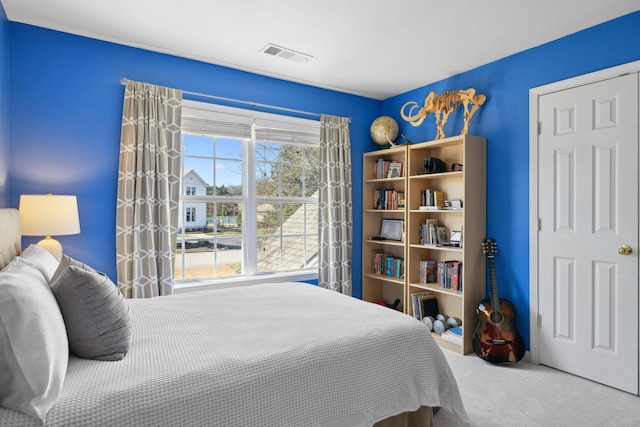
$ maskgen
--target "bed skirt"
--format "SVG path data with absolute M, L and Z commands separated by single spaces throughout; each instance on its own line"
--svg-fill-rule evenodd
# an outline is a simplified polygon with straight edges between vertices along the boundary
M 430 407 L 422 406 L 416 411 L 412 412 L 405 412 L 385 419 L 374 424 L 374 427 L 430 427 L 433 423 L 433 412 Z

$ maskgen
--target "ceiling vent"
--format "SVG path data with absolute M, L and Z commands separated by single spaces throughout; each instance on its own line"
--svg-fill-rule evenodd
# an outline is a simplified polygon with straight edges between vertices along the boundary
M 298 63 L 306 63 L 313 56 L 302 53 L 286 48 L 275 45 L 269 43 L 259 51 L 266 54 L 286 59 Z

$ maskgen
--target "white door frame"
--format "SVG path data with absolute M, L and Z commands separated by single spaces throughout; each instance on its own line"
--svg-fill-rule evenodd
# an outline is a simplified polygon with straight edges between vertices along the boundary
M 539 192 L 538 185 L 539 157 L 538 112 L 539 98 L 548 94 L 617 77 L 627 74 L 640 72 L 640 60 L 598 71 L 561 81 L 530 89 L 529 93 L 530 115 L 530 178 L 530 217 L 529 221 L 530 227 L 530 261 L 529 265 L 530 271 L 530 304 L 529 308 L 530 324 L 530 334 L 529 351 L 530 363 L 539 364 L 539 344 L 538 311 L 539 297 L 538 268 L 539 264 L 538 253 L 538 220 L 539 216 L 538 205 Z

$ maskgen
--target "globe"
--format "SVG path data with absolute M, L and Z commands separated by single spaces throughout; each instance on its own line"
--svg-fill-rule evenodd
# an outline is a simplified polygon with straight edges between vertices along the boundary
M 386 116 L 382 116 L 375 119 L 372 123 L 370 129 L 370 134 L 372 139 L 377 145 L 384 146 L 389 144 L 389 142 L 395 142 L 399 133 L 399 127 L 397 122 L 392 117 Z

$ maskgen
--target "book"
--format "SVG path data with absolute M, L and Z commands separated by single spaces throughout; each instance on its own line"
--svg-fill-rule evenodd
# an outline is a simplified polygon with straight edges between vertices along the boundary
M 429 260 L 425 262 L 427 263 L 426 267 L 426 283 L 433 283 L 437 282 L 437 262 L 434 260 Z
M 449 334 L 454 334 L 458 336 L 458 337 L 462 337 L 462 326 L 458 326 L 453 328 L 448 329 Z
M 454 290 L 460 292 L 462 291 L 462 262 L 457 260 L 448 260 L 439 262 L 438 267 L 438 283 L 441 288 Z
M 445 286 L 443 286 L 447 289 L 451 289 L 451 283 L 452 267 L 452 263 L 448 261 L 445 265 Z
M 402 164 L 401 162 L 391 161 L 389 165 L 386 178 L 398 178 L 403 176 L 402 173 Z
M 436 228 L 436 239 L 435 243 L 438 245 L 444 245 L 444 244 L 449 242 L 449 239 L 447 235 L 447 231 L 445 227 L 443 226 L 438 225 Z
M 376 166 L 376 179 L 380 179 L 387 178 L 388 170 L 391 163 L 391 161 L 390 160 L 382 159 L 378 159 Z
M 420 205 L 423 206 L 434 206 L 434 197 L 433 190 L 429 189 L 424 189 L 426 190 L 421 190 L 420 194 L 421 196 L 421 201 Z
M 421 320 L 420 313 L 420 303 L 419 298 L 422 297 L 432 295 L 434 294 L 430 291 L 422 291 L 424 292 L 413 293 L 409 296 L 411 296 L 411 301 L 414 318 Z
M 425 220 L 425 223 L 419 226 L 420 238 L 420 244 L 425 245 L 436 245 L 435 234 L 435 227 L 438 223 L 438 220 L 435 218 L 429 218 Z
M 433 205 L 437 206 L 438 209 L 444 209 L 445 205 L 445 193 L 442 191 L 438 190 L 434 190 L 433 193 Z
M 373 195 L 373 209 L 378 210 L 395 210 L 404 209 L 405 199 L 405 192 L 398 192 L 393 189 L 385 189 L 383 188 L 374 190 Z M 400 194 L 402 198 L 402 209 L 399 205 L 400 201 Z
M 442 190 L 425 189 L 420 192 L 421 199 L 420 206 L 419 210 L 437 210 L 445 208 L 445 194 Z
M 394 273 L 395 261 L 394 257 L 391 256 L 386 259 L 386 275 L 390 277 L 394 277 Z
M 374 253 L 373 273 L 377 274 L 386 275 L 387 263 L 387 259 L 393 255 L 379 251 Z
M 452 264 L 452 276 L 451 281 L 453 290 L 457 291 L 459 290 L 460 278 L 459 274 L 460 270 L 460 264 L 462 264 L 458 261 L 454 261 Z
M 462 332 L 462 327 L 457 327 L 446 330 L 444 333 L 441 334 L 441 338 L 447 341 L 455 344 L 462 345 L 463 341 Z
M 420 273 L 420 283 L 426 284 L 429 283 L 437 283 L 437 261 L 433 260 L 422 260 L 419 265 Z
M 420 297 L 419 299 L 420 319 L 423 319 L 424 317 L 431 316 L 435 318 L 439 312 L 438 301 L 435 295 L 427 295 L 429 296 Z

